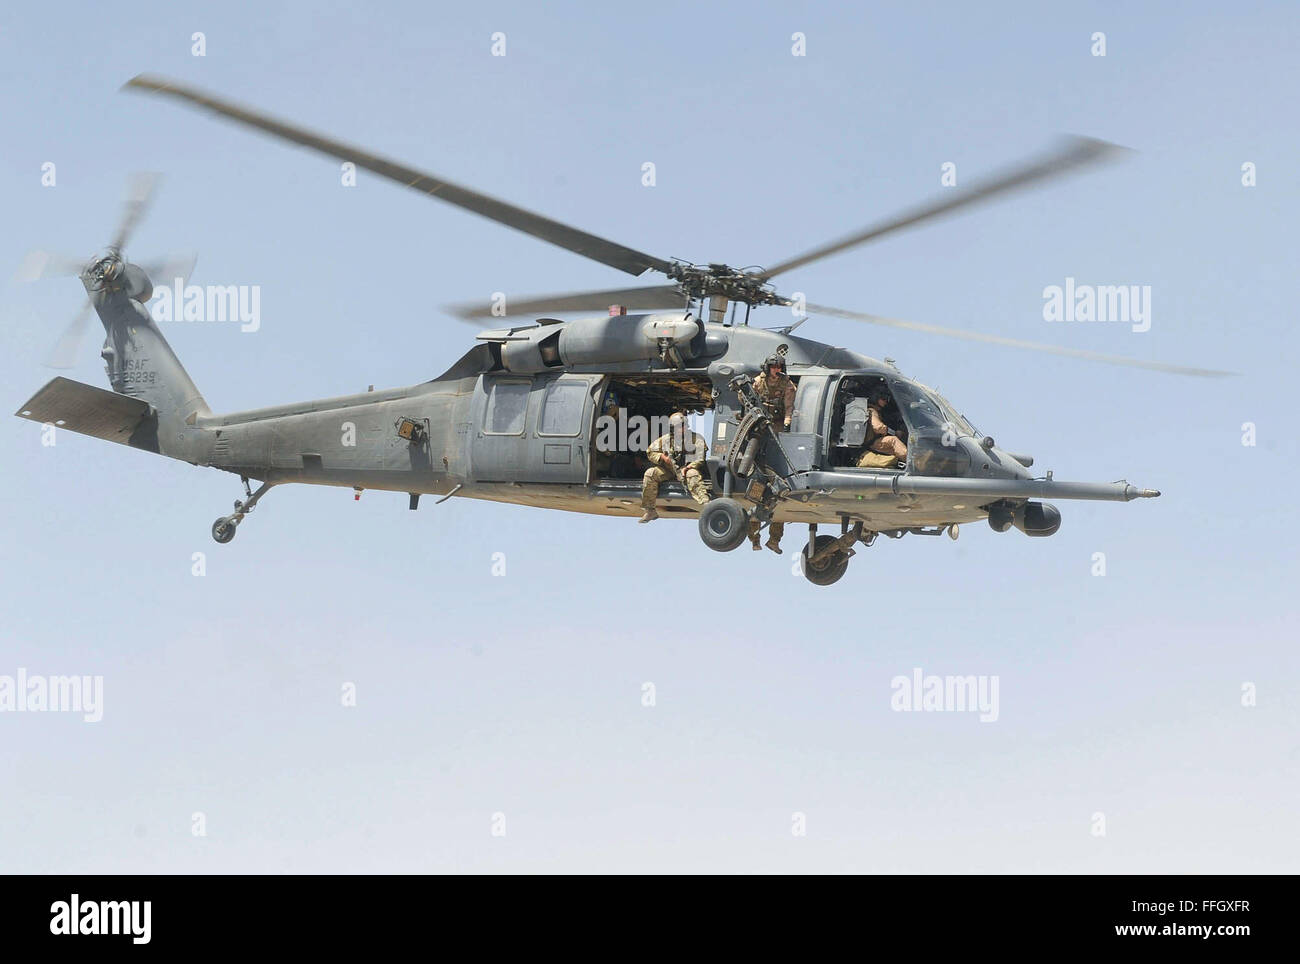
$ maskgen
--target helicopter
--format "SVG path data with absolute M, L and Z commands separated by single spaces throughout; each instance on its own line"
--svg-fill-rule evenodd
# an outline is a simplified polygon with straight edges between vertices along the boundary
M 1231 373 L 1113 356 L 847 311 L 781 295 L 771 281 L 777 275 L 967 207 L 1118 157 L 1124 150 L 1101 140 L 1072 137 L 1045 154 L 770 267 L 738 269 L 724 263 L 697 264 L 647 254 L 162 76 L 138 75 L 123 89 L 170 98 L 345 162 L 633 276 L 656 272 L 668 283 L 451 306 L 450 312 L 463 320 L 505 319 L 501 326 L 479 331 L 471 348 L 439 377 L 414 385 L 223 414 L 213 413 L 146 308 L 154 287 L 148 270 L 126 259 L 125 242 L 148 203 L 136 195 L 109 250 L 76 271 L 107 334 L 102 351 L 111 391 L 56 376 L 17 411 L 21 417 L 240 476 L 245 495 L 210 527 L 215 541 L 226 544 L 271 487 L 298 483 L 405 492 L 414 511 L 423 495 L 464 498 L 628 518 L 639 515 L 645 447 L 673 413 L 713 414 L 704 473 L 709 499 L 701 506 L 675 481 L 661 487 L 654 507 L 663 518 L 695 519 L 704 545 L 728 552 L 742 545 L 752 524 L 807 524 L 810 536 L 800 558 L 806 579 L 827 586 L 842 578 L 858 547 L 911 535 L 958 537 L 960 525 L 985 520 L 996 531 L 1050 537 L 1062 524 L 1055 500 L 1132 501 L 1161 493 L 1127 483 L 1070 482 L 1032 474 L 1033 457 L 1004 450 L 939 393 L 884 361 L 794 334 L 810 315 L 823 315 L 1184 375 L 1217 376 Z M 908 453 L 901 462 L 859 467 L 868 419 L 864 399 L 885 398 L 885 411 Z M 753 377 L 775 358 L 797 391 L 788 427 L 776 425 L 754 393 Z M 748 324 L 752 309 L 777 309 L 793 320 L 772 329 Z

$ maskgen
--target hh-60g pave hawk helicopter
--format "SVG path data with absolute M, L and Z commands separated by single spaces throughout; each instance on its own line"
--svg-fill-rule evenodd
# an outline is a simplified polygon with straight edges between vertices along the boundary
M 109 252 L 78 272 L 107 334 L 103 351 L 112 392 L 62 378 L 52 380 L 18 411 L 20 416 L 242 476 L 247 497 L 212 525 L 212 536 L 225 544 L 270 487 L 291 482 L 407 492 L 413 510 L 424 493 L 632 518 L 640 513 L 640 456 L 597 451 L 597 425 L 604 413 L 660 420 L 676 411 L 714 413 L 705 477 L 713 498 L 700 507 L 677 484 L 662 487 L 655 507 L 664 515 L 698 519 L 700 537 L 712 550 L 733 551 L 745 541 L 751 521 L 809 524 L 801 567 L 811 583 L 828 586 L 843 576 L 856 544 L 870 545 L 880 536 L 957 534 L 959 524 L 987 518 L 993 529 L 1046 537 L 1058 531 L 1061 514 L 1046 499 L 1128 501 L 1160 494 L 1125 483 L 1079 483 L 1032 476 L 1033 458 L 1005 451 L 975 429 L 945 398 L 884 362 L 794 335 L 805 315 L 774 331 L 748 326 L 750 309 L 766 306 L 803 307 L 773 290 L 773 276 L 905 228 L 1110 157 L 1120 150 L 1102 142 L 1077 138 L 1037 160 L 766 269 L 736 269 L 724 264 L 697 265 L 654 257 L 174 82 L 142 74 L 125 88 L 165 95 L 334 157 L 632 275 L 658 271 L 670 284 L 516 300 L 506 305 L 453 308 L 463 318 L 524 315 L 537 320 L 478 333 L 477 344 L 440 377 L 417 385 L 226 414 L 213 413 L 144 307 L 153 289 L 147 271 L 125 260 L 122 247 L 145 202 L 137 199 Z M 808 312 L 1183 374 L 1224 374 L 899 321 L 807 303 Z M 868 420 L 864 400 L 884 391 L 891 430 L 906 442 L 906 462 L 891 468 L 856 468 Z M 773 425 L 754 392 L 751 378 L 773 354 L 783 359 L 797 390 L 788 432 Z M 548 315 L 584 311 L 609 313 L 564 322 Z M 818 525 L 835 526 L 839 534 L 817 534 Z

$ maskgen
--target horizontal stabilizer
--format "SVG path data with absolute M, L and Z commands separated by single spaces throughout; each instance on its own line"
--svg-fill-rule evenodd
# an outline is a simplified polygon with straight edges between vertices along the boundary
M 16 414 L 20 417 L 86 435 L 158 453 L 156 418 L 151 417 L 151 406 L 143 400 L 99 388 L 62 377 L 56 377 L 39 390 Z

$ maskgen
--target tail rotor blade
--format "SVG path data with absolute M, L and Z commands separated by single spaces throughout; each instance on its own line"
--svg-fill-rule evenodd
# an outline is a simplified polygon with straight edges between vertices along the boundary
M 87 298 L 79 312 L 64 331 L 45 361 L 47 367 L 58 369 L 69 369 L 74 367 L 86 332 L 91 311 L 91 302 Z
M 192 274 L 197 261 L 197 254 L 191 253 L 173 253 L 162 258 L 141 262 L 139 266 L 143 269 L 155 286 L 163 286 L 170 285 L 179 279 L 183 285 Z
M 83 260 L 42 250 L 33 250 L 26 255 L 14 274 L 14 280 L 21 282 L 32 282 L 46 278 L 64 276 L 79 276 L 85 265 Z
M 134 175 L 129 179 L 127 194 L 122 219 L 110 248 L 120 253 L 146 213 L 153 200 L 161 175 L 157 173 L 143 172 Z

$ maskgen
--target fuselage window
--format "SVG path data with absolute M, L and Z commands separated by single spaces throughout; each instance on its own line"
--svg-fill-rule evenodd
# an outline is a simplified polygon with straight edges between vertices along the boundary
M 489 391 L 486 413 L 487 432 L 491 434 L 519 435 L 524 428 L 531 383 L 522 381 L 495 381 Z
M 585 383 L 555 381 L 546 387 L 539 434 L 547 435 L 574 436 L 580 431 L 585 401 L 588 389 Z

